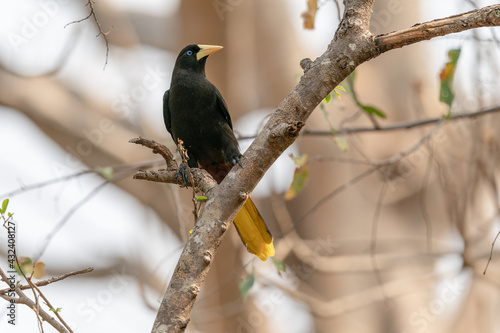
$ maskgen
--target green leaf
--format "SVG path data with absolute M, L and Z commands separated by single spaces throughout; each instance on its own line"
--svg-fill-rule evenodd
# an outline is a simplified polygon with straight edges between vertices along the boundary
M 379 117 L 385 119 L 386 117 L 386 116 L 383 112 L 378 109 L 374 107 L 360 104 L 359 105 L 363 110 L 369 114 L 378 116 Z
M 273 257 L 271 257 L 272 261 L 272 262 L 277 269 L 279 274 L 286 272 L 286 266 L 284 262 L 280 260 Z
M 439 100 L 445 103 L 451 108 L 454 99 L 453 86 L 453 80 L 457 65 L 459 57 L 460 57 L 461 49 L 453 49 L 448 52 L 448 56 L 449 60 L 441 71 L 439 76 L 441 84 L 440 89 L 440 93 Z
M 324 99 L 325 103 L 329 103 L 331 99 L 331 93 L 334 92 L 336 94 L 337 98 L 342 99 L 340 98 L 340 94 L 337 90 L 337 89 L 342 91 L 346 92 L 345 88 L 343 86 L 339 85 L 335 87 L 333 91 L 328 94 Z
M 96 171 L 109 181 L 112 181 L 114 177 L 114 171 L 112 167 L 96 167 Z
M 331 99 L 331 93 L 329 93 L 324 99 L 325 103 L 329 103 L 329 102 Z
M 295 169 L 294 175 L 291 186 L 290 187 L 284 196 L 285 201 L 286 200 L 290 200 L 296 197 L 303 189 L 309 177 L 309 167 L 308 165 L 304 165 Z
M 209 199 L 205 196 L 197 196 L 199 195 L 195 196 L 197 202 L 205 202 Z
M 244 278 L 239 282 L 238 286 L 242 299 L 245 301 L 249 290 L 251 289 L 255 281 L 255 278 L 253 273 Z
M 446 82 L 442 82 L 441 85 L 440 89 L 440 93 L 439 100 L 444 103 L 451 107 L 454 97 L 454 96 L 451 85 L 450 84 Z
M 333 90 L 339 89 L 337 90 L 340 90 L 344 92 L 346 92 L 346 90 L 343 86 L 339 85 Z
M 338 99 L 341 99 L 340 94 L 337 90 L 337 89 L 342 91 L 345 92 L 346 92 L 346 90 L 343 86 L 339 85 L 332 91 L 336 94 L 336 95 Z
M 7 198 L 3 200 L 2 205 L 0 212 L 1 215 L 2 213 L 2 216 L 6 212 L 9 201 L 9 199 Z
M 55 313 L 58 313 L 62 311 L 62 308 L 58 307 L 57 309 L 51 308 L 48 310 L 53 312 Z

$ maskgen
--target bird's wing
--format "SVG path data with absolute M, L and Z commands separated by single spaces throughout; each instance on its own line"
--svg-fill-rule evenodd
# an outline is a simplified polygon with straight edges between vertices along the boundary
M 164 95 L 163 98 L 163 110 L 164 122 L 167 130 L 171 135 L 174 140 L 172 131 L 171 126 L 171 116 L 169 108 L 169 90 L 167 90 Z
M 228 110 L 227 105 L 219 90 L 215 87 L 216 94 L 218 106 L 220 106 L 218 108 L 222 113 L 226 121 L 231 129 L 234 127 L 232 127 L 232 123 Z

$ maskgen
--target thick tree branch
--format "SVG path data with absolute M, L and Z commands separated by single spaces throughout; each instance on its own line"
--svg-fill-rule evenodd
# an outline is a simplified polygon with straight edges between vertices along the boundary
M 209 199 L 182 253 L 167 290 L 161 303 L 152 331 L 153 333 L 174 332 L 183 332 L 189 323 L 190 313 L 218 247 L 232 220 L 243 204 L 245 195 L 251 192 L 267 170 L 289 145 L 295 141 L 301 129 L 312 112 L 325 96 L 360 64 L 389 50 L 430 38 L 469 29 L 473 27 L 500 25 L 500 5 L 488 7 L 461 15 L 455 16 L 450 20 L 436 20 L 442 24 L 429 31 L 429 25 L 422 24 L 399 33 L 394 33 L 375 37 L 367 30 L 374 0 L 346 0 L 344 15 L 333 40 L 325 53 L 314 61 L 302 61 L 305 72 L 299 83 L 287 97 L 283 100 L 242 158 L 242 166 L 235 166 L 220 185 L 214 187 L 210 192 Z M 429 22 L 433 28 L 436 23 Z M 462 23 L 456 25 L 455 20 Z M 465 27 L 462 22 L 467 22 Z

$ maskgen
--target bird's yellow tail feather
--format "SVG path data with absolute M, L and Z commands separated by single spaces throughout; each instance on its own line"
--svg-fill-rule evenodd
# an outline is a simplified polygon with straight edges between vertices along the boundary
M 234 223 L 237 229 L 239 235 L 249 251 L 263 261 L 267 261 L 267 258 L 274 256 L 275 252 L 271 233 L 268 230 L 261 216 L 249 197 L 234 220 Z

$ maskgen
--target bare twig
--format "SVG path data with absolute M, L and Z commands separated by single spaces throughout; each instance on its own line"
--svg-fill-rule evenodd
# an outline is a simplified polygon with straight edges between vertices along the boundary
M 103 69 L 104 70 L 105 69 L 108 62 L 109 50 L 109 42 L 107 38 L 107 34 L 109 34 L 111 30 L 111 28 L 106 32 L 103 30 L 98 19 L 97 18 L 94 6 L 95 2 L 95 0 L 88 0 L 86 6 L 88 5 L 90 9 L 90 13 L 85 17 L 79 20 L 76 20 L 66 24 L 64 27 L 65 28 L 70 25 L 83 22 L 92 16 L 96 24 L 98 29 L 98 33 L 96 36 L 102 35 L 105 42 L 106 50 L 106 54 L 105 63 Z
M 102 168 L 96 168 L 92 169 L 88 169 L 77 172 L 69 175 L 40 182 L 25 186 L 23 185 L 19 188 L 13 191 L 2 194 L 0 194 L 0 198 L 10 198 L 19 194 L 33 190 L 38 189 L 58 183 L 64 182 L 71 179 L 79 177 L 86 174 L 93 173 L 101 174 Z M 127 164 L 105 167 L 106 168 L 110 168 L 114 173 L 121 172 L 128 172 L 141 169 L 148 168 L 159 165 L 163 162 L 161 160 L 153 161 L 135 164 Z
M 28 298 L 20 288 L 16 286 L 15 291 L 18 296 L 15 300 L 15 304 L 23 304 L 27 305 L 30 309 L 34 310 L 41 318 L 55 328 L 58 332 L 63 333 L 69 333 L 67 329 L 60 323 L 43 309 L 38 309 L 36 303 L 32 301 L 29 297 Z M 8 278 L 4 271 L 0 267 L 0 276 L 3 281 L 6 282 L 8 281 Z M 6 299 L 9 298 L 3 295 L 0 295 L 1 299 L 2 298 Z
M 41 291 L 38 286 L 31 281 L 31 276 L 28 281 L 28 282 L 32 288 L 38 292 L 39 296 L 41 296 L 45 303 L 54 313 L 59 320 L 70 333 L 73 333 L 73 331 L 69 326 L 63 319 L 58 310 L 52 306 L 52 305 L 48 299 Z
M 51 231 L 45 238 L 42 244 L 34 256 L 34 261 L 36 261 L 43 255 L 51 240 L 73 215 L 80 208 L 85 204 L 101 190 L 106 185 L 110 183 L 110 181 L 106 180 L 94 189 L 70 209 L 66 214 Z
M 184 147 L 183 145 L 183 141 L 180 139 L 178 139 L 178 150 L 181 156 L 183 164 L 185 165 L 191 184 L 192 188 L 192 196 L 193 208 L 193 212 L 195 223 L 196 223 L 199 217 L 198 212 L 196 194 L 196 188 L 194 180 L 193 175 L 187 161 L 189 159 L 187 151 Z M 187 183 L 186 186 L 187 188 Z
M 483 275 L 486 275 L 487 270 L 492 259 L 493 255 L 494 247 L 498 238 L 500 235 L 500 230 L 499 230 L 496 235 L 491 245 L 491 247 L 488 260 L 484 270 L 483 273 Z
M 161 182 L 175 184 L 182 186 L 185 186 L 184 182 L 180 174 L 176 173 L 177 166 L 170 151 L 164 146 L 152 140 L 140 138 L 132 139 L 129 142 L 142 145 L 153 150 L 153 153 L 157 153 L 163 156 L 167 164 L 167 171 L 162 170 L 154 171 L 145 171 L 141 170 L 136 172 L 133 177 L 134 179 L 149 180 L 147 181 Z M 191 184 L 186 184 L 192 186 L 193 184 L 200 190 L 205 193 L 207 193 L 214 188 L 217 183 L 208 173 L 206 170 L 195 168 L 189 170 L 191 176 L 193 181 Z
M 423 218 L 425 223 L 427 244 L 427 252 L 432 252 L 433 248 L 433 239 L 432 225 L 430 217 L 428 212 L 426 200 L 427 189 L 429 182 L 433 164 L 434 156 L 434 150 L 430 144 L 429 146 L 430 153 L 428 159 L 427 165 L 424 176 L 422 189 L 420 195 L 420 204 Z
M 335 131 L 335 135 L 339 136 L 342 135 L 347 135 L 363 133 L 383 133 L 391 131 L 405 130 L 412 129 L 434 124 L 443 121 L 444 117 L 436 117 L 434 118 L 420 119 L 413 121 L 405 121 L 385 126 L 375 127 L 350 127 L 345 128 L 341 127 Z M 492 107 L 473 112 L 463 113 L 453 113 L 450 118 L 445 120 L 449 122 L 462 119 L 472 119 L 489 114 L 500 112 L 500 106 L 494 106 Z M 332 130 L 321 130 L 307 129 L 307 128 L 301 131 L 301 135 L 316 136 L 332 136 Z M 249 136 L 242 136 L 238 137 L 239 140 L 254 139 L 257 135 L 253 135 Z M 363 113 L 358 113 L 353 117 L 357 117 Z
M 93 267 L 89 267 L 89 268 L 84 269 L 67 273 L 57 277 L 53 277 L 49 279 L 40 281 L 33 283 L 38 287 L 42 287 L 50 284 L 56 282 L 63 280 L 71 276 L 74 276 L 91 272 L 95 269 Z M 18 287 L 22 290 L 28 289 L 32 287 L 28 285 L 19 285 Z M 2 294 L 6 294 L 9 290 L 8 288 L 4 289 L 0 289 L 0 295 Z
M 131 143 L 142 145 L 151 149 L 152 149 L 154 154 L 160 154 L 164 159 L 167 165 L 167 171 L 177 170 L 178 166 L 174 159 L 173 155 L 167 147 L 161 144 L 160 144 L 153 140 L 145 139 L 140 137 L 138 138 L 134 138 L 128 141 Z
M 385 301 L 389 299 L 385 290 L 384 289 L 384 284 L 380 271 L 378 264 L 376 255 L 377 237 L 377 233 L 379 221 L 380 214 L 382 207 L 383 200 L 385 197 L 388 185 L 384 181 L 381 187 L 373 217 L 371 234 L 370 243 L 370 258 L 372 267 L 377 281 L 380 287 L 381 293 Z

